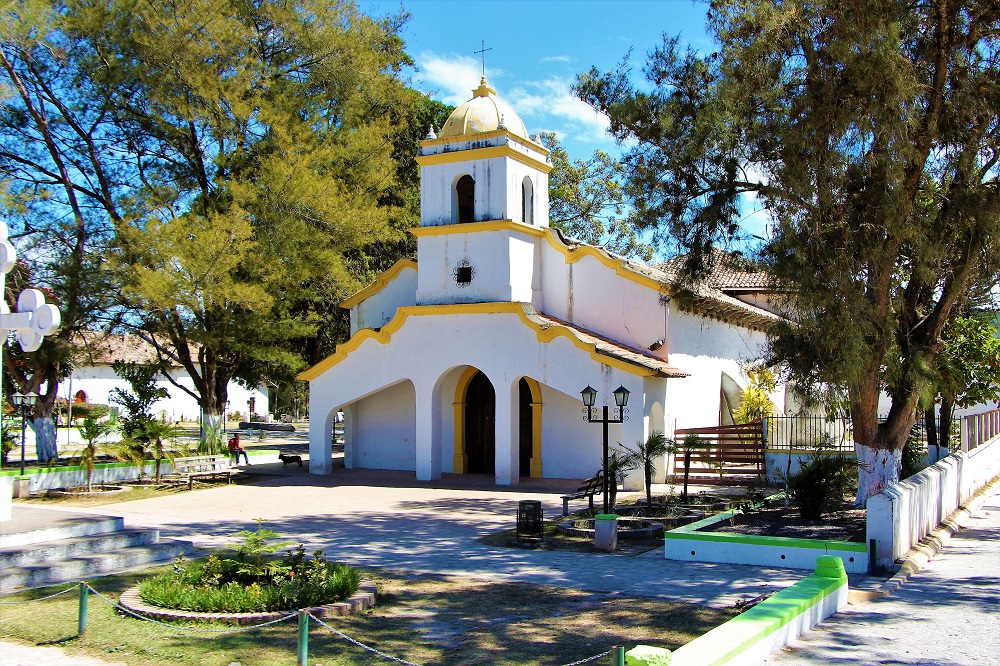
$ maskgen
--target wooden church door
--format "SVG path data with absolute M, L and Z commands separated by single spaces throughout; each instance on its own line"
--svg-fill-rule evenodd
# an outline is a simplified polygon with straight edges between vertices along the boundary
M 489 380 L 482 372 L 478 372 L 469 383 L 466 396 L 465 445 L 469 473 L 495 474 L 495 391 Z
M 530 477 L 530 465 L 533 449 L 533 423 L 532 396 L 527 380 L 522 377 L 519 381 L 519 474 L 521 478 Z

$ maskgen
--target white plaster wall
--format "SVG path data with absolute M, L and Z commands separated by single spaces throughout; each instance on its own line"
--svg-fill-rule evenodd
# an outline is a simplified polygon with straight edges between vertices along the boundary
M 666 404 L 668 428 L 679 428 L 713 426 L 719 424 L 721 379 L 723 371 L 743 386 L 747 380 L 741 369 L 741 364 L 763 357 L 766 339 L 763 333 L 692 315 L 671 307 L 667 344 L 671 364 L 689 373 L 689 378 L 668 383 Z M 784 410 L 784 389 L 780 386 L 771 397 L 779 414 Z
M 619 275 L 592 256 L 586 256 L 572 263 L 567 263 L 567 256 L 553 248 L 547 240 L 542 240 L 541 288 L 543 292 L 540 309 L 549 315 L 570 322 L 636 349 L 646 349 L 656 341 L 665 338 L 666 321 L 658 292 Z M 662 358 L 668 353 L 664 347 L 653 354 Z
M 130 384 L 116 375 L 110 366 L 86 366 L 73 369 L 71 377 L 60 382 L 57 395 L 71 400 L 81 390 L 85 392 L 89 402 L 113 406 L 110 397 L 114 389 L 130 390 Z M 156 384 L 168 391 L 169 396 L 154 403 L 150 411 L 155 415 L 163 414 L 172 421 L 198 421 L 200 417 L 200 408 L 195 398 L 162 377 Z M 248 409 L 248 401 L 252 396 L 255 400 L 255 409 L 258 414 L 266 414 L 268 410 L 268 395 L 266 389 L 260 388 L 250 390 L 232 380 L 227 387 L 230 413 L 237 411 L 245 415 Z M 171 376 L 180 384 L 194 391 L 194 382 L 185 371 L 178 369 L 171 371 Z
M 366 299 L 351 309 L 351 331 L 352 335 L 362 328 L 378 328 L 390 321 L 398 307 L 416 304 L 417 278 L 417 270 L 407 266 L 402 271 L 380 291 Z
M 416 300 L 417 304 L 440 304 L 490 302 L 531 302 L 533 278 L 536 264 L 535 238 L 515 231 L 499 230 L 486 232 L 460 233 L 418 238 L 420 265 Z M 474 270 L 473 282 L 463 287 L 457 286 L 452 273 L 462 260 L 469 262 Z
M 471 365 L 485 372 L 498 394 L 497 483 L 517 482 L 516 471 L 501 459 L 506 447 L 517 446 L 516 425 L 510 417 L 510 400 L 519 378 L 526 375 L 570 397 L 589 384 L 598 390 L 601 398 L 610 398 L 620 383 L 640 397 L 643 381 L 630 373 L 601 364 L 569 340 L 559 337 L 548 343 L 539 343 L 534 329 L 525 325 L 516 313 L 489 314 L 439 314 L 408 317 L 400 329 L 394 333 L 387 345 L 368 338 L 341 362 L 311 382 L 310 409 L 312 423 L 325 425 L 310 429 L 310 455 L 317 463 L 310 468 L 313 473 L 330 473 L 330 467 L 323 464 L 329 454 L 333 409 L 403 380 L 413 379 L 417 406 L 417 476 L 423 479 L 438 478 L 444 457 L 451 456 L 453 450 L 444 443 L 447 427 L 443 422 L 455 394 L 442 390 L 438 401 L 439 417 L 432 433 L 433 391 L 441 376 L 458 366 Z M 643 439 L 644 418 L 633 418 L 622 427 L 622 442 Z M 581 418 L 580 404 L 573 402 L 572 418 Z M 546 405 L 543 426 L 552 419 L 552 410 Z M 421 418 L 427 420 L 426 432 L 419 425 Z
M 466 162 L 455 162 L 438 165 L 425 166 L 421 168 L 421 226 L 432 226 L 457 223 L 457 213 L 455 209 L 455 185 L 461 176 L 469 175 L 475 180 L 474 197 L 474 221 L 510 219 L 520 206 L 520 192 L 515 200 L 509 200 L 508 181 L 510 177 L 510 165 L 517 163 L 505 156 Z
M 354 468 L 376 469 L 415 470 L 415 396 L 413 384 L 407 380 L 388 387 L 353 404 L 353 436 L 347 445 L 353 447 L 351 457 Z
M 548 175 L 510 157 L 497 157 L 477 160 L 471 153 L 468 161 L 422 166 L 421 171 L 421 226 L 434 226 L 455 223 L 458 219 L 455 211 L 454 188 L 459 177 L 468 173 L 476 181 L 474 215 L 476 221 L 510 219 L 523 222 L 521 185 L 524 177 L 532 179 L 535 198 L 534 226 L 548 227 Z M 426 155 L 444 152 L 455 152 L 493 146 L 508 145 L 516 151 L 543 162 L 545 157 L 535 149 L 513 136 L 495 136 L 488 139 L 455 142 L 422 148 L 422 153 Z
M 602 425 L 585 421 L 582 402 L 579 394 L 572 396 L 542 385 L 543 418 L 542 423 L 542 442 L 543 475 L 547 478 L 582 479 L 592 477 L 597 470 L 602 469 Z M 611 424 L 609 428 L 609 441 L 612 445 L 622 439 L 622 428 L 620 424 Z

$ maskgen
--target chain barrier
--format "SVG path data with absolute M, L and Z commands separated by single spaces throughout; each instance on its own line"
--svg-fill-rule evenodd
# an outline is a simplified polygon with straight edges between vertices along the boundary
M 308 616 L 311 619 L 345 640 L 357 646 L 373 653 L 385 659 L 389 660 L 409 666 L 421 666 L 412 662 L 386 654 L 376 649 L 366 645 L 352 638 L 332 627 L 310 613 Z
M 590 657 L 563 665 L 564 666 L 576 666 L 597 660 L 611 655 L 612 649 L 605 652 L 591 657 Z
M 33 603 L 48 600 L 78 589 L 78 585 L 74 585 L 48 596 L 40 598 L 21 601 L 0 601 L 0 605 L 15 605 Z
M 137 619 L 168 627 L 172 629 L 194 633 L 219 634 L 232 634 L 246 632 L 281 623 L 296 617 L 296 613 L 291 613 L 280 618 L 256 625 L 241 626 L 233 629 L 200 629 L 182 626 L 166 622 L 140 614 L 124 606 L 94 589 L 88 584 L 84 584 L 88 590 L 118 610 Z M 388 660 L 408 666 L 421 666 L 421 665 L 384 653 L 377 649 L 362 643 L 327 624 L 309 612 L 308 617 L 339 637 L 356 646 Z M 48 600 L 78 589 L 78 585 L 74 585 L 42 598 L 23 601 L 0 601 L 4 605 L 24 604 Z M 579 666 L 609 656 L 613 651 L 609 650 L 600 654 L 563 665 L 561 666 Z
M 230 629 L 202 629 L 187 627 L 158 620 L 138 613 L 103 595 L 88 585 L 86 586 L 90 591 L 122 612 L 141 620 L 168 627 L 177 630 L 193 633 L 220 634 L 234 634 L 253 630 L 277 624 L 296 617 L 296 613 L 291 613 L 280 618 L 260 624 L 243 626 Z

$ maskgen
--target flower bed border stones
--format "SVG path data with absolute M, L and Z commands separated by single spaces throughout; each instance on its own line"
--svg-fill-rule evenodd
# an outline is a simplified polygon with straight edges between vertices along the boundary
M 161 620 L 186 620 L 198 622 L 211 621 L 242 625 L 256 624 L 280 619 L 300 609 L 250 613 L 219 613 L 199 612 L 165 608 L 148 604 L 139 598 L 139 587 L 135 586 L 122 593 L 119 603 L 124 607 L 141 615 Z M 375 582 L 362 579 L 356 593 L 343 601 L 303 609 L 317 618 L 322 619 L 359 612 L 373 607 L 376 603 L 377 587 Z

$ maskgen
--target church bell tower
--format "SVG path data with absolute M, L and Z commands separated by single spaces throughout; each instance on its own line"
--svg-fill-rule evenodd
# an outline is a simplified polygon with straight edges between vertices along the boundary
M 437 136 L 432 127 L 416 159 L 421 168 L 421 226 L 411 231 L 418 237 L 418 304 L 497 302 L 535 302 L 539 287 L 540 240 L 548 226 L 548 150 L 535 139 L 531 139 L 522 121 L 508 104 L 498 98 L 484 76 L 471 99 L 454 110 Z

